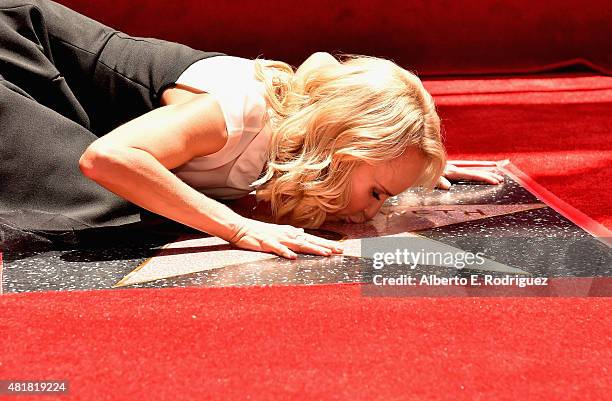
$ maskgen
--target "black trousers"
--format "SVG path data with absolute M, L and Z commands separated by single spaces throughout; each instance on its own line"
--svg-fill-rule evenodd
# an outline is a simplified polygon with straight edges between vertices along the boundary
M 52 1 L 42 0 L 1 0 L 0 8 L 0 222 L 20 230 L 73 230 L 138 223 L 142 220 L 144 210 L 116 195 L 83 176 L 79 169 L 78 160 L 89 144 L 121 124 L 158 107 L 162 91 L 174 82 L 187 67 L 197 60 L 224 54 L 219 52 L 202 52 L 177 43 L 148 38 L 132 37 L 106 26 Z

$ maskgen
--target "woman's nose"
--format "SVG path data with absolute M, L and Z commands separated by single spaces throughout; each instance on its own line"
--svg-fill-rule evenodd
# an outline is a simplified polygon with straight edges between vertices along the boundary
M 381 200 L 369 206 L 368 208 L 364 209 L 364 215 L 366 220 L 369 220 L 373 218 L 378 212 L 382 206 L 384 202 Z

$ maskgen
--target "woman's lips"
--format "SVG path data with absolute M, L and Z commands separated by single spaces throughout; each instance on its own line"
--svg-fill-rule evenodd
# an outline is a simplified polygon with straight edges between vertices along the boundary
M 360 224 L 364 222 L 365 220 L 365 218 L 354 218 L 349 216 L 348 218 L 349 222 L 357 224 Z
M 343 222 L 348 223 L 359 224 L 365 222 L 365 216 L 363 216 L 363 215 L 359 217 L 342 215 L 335 215 L 334 218 L 336 218 Z

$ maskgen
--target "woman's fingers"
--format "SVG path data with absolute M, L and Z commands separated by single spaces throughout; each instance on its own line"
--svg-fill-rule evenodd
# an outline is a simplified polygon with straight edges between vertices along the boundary
M 306 253 L 329 256 L 333 253 L 342 253 L 342 248 L 337 242 L 306 233 L 304 229 L 288 225 L 279 225 L 253 221 L 245 230 L 245 234 L 232 243 L 243 248 L 273 253 L 289 259 L 295 259 L 298 255 L 294 252 Z
M 471 169 L 456 167 L 452 169 L 448 169 L 445 173 L 445 177 L 449 179 L 458 180 L 465 179 L 463 180 L 481 181 L 493 184 L 498 184 L 504 180 L 503 176 L 497 173 L 496 173 L 494 169 L 488 169 L 484 170 L 476 169 Z
M 308 253 L 325 256 L 329 256 L 333 252 L 328 248 L 324 247 L 308 242 L 302 242 L 298 243 L 288 244 L 292 249 L 301 253 Z
M 261 241 L 261 245 L 264 251 L 271 252 L 288 259 L 296 259 L 297 255 L 287 246 L 276 240 L 272 239 L 266 239 Z
M 451 188 L 451 183 L 444 177 L 440 177 L 437 186 L 437 188 L 447 190 Z
M 338 242 L 330 240 L 310 234 L 305 234 L 305 236 L 310 242 L 325 248 L 329 249 L 335 253 L 339 253 L 343 252 L 343 248 Z
M 301 253 L 308 253 L 327 256 L 331 255 L 333 253 L 338 253 L 342 252 L 342 249 L 331 241 L 308 234 L 303 234 L 293 238 L 289 238 L 282 242 L 292 249 Z

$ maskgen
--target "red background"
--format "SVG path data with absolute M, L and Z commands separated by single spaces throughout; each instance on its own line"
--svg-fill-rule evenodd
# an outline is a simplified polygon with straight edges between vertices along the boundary
M 579 60 L 588 61 L 603 71 L 612 72 L 612 54 L 610 50 L 612 34 L 612 8 L 608 0 L 567 0 L 545 1 L 513 0 L 372 1 L 360 0 L 341 1 L 327 0 L 284 1 L 154 0 L 59 0 L 64 4 L 116 28 L 137 36 L 151 36 L 183 43 L 202 50 L 223 52 L 227 54 L 252 58 L 261 55 L 265 58 L 277 59 L 298 65 L 312 52 L 321 51 L 364 54 L 392 59 L 401 65 L 423 75 L 472 74 L 521 72 L 534 71 Z
M 295 287 L 119 290 L 1 295 L 0 300 L 0 379 L 70 379 L 72 395 L 58 399 L 107 400 L 139 399 L 378 400 L 608 400 L 611 391 L 612 323 L 609 298 L 362 298 L 357 284 Z M 510 72 L 531 72 L 581 58 L 603 70 L 612 70 L 611 34 L 612 8 L 607 1 L 371 1 L 256 2 L 63 0 L 84 13 L 134 35 L 151 36 L 183 42 L 197 48 L 246 57 L 276 58 L 297 64 L 314 51 L 346 51 L 390 58 L 423 76 L 444 74 L 479 75 L 471 79 L 432 79 L 425 81 L 439 108 L 451 157 L 478 159 L 509 159 L 554 194 L 608 227 L 612 227 L 609 184 L 612 162 L 612 78 L 591 73 L 510 77 L 501 75 Z

